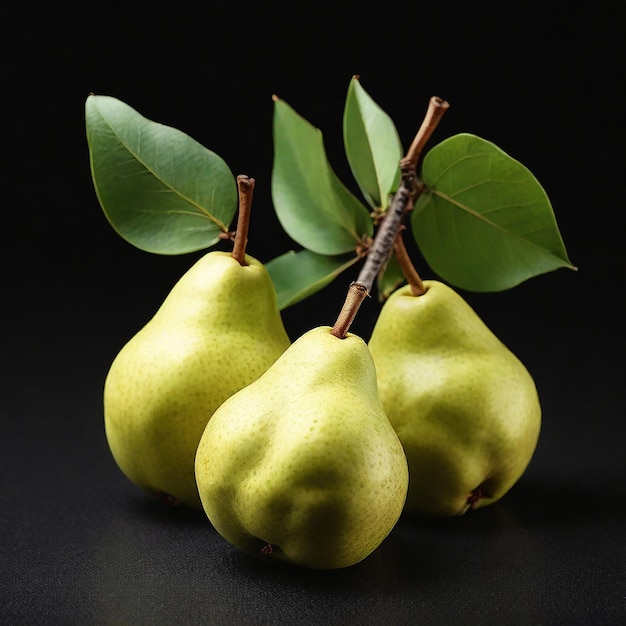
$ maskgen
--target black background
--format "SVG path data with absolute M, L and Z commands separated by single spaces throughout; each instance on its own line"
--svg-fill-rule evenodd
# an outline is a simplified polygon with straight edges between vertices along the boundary
M 623 284 L 624 60 L 623 29 L 612 3 L 405 3 L 301 2 L 278 8 L 269 3 L 153 2 L 82 3 L 69 9 L 56 3 L 4 2 L 0 11 L 2 63 L 2 367 L 0 403 L 0 623 L 14 624 L 192 624 L 615 624 L 626 621 L 626 482 L 624 400 Z M 571 260 L 579 271 L 558 270 L 499 294 L 463 294 L 493 330 L 520 356 L 535 378 L 544 405 L 544 426 L 536 454 L 524 477 L 500 503 L 462 518 L 427 521 L 402 519 L 383 546 L 361 564 L 334 573 L 277 567 L 242 556 L 220 539 L 201 515 L 165 509 L 129 484 L 114 465 L 103 435 L 101 397 L 103 378 L 116 352 L 151 316 L 172 285 L 199 255 L 162 257 L 141 252 L 117 237 L 104 218 L 92 188 L 84 130 L 84 101 L 90 92 L 118 97 L 149 118 L 179 128 L 219 154 L 234 171 L 257 179 L 248 252 L 265 262 L 292 247 L 273 215 L 270 197 L 272 94 L 277 94 L 322 131 L 333 169 L 355 191 L 342 149 L 341 118 L 348 82 L 357 73 L 365 89 L 393 117 L 406 147 L 415 133 L 432 94 L 452 103 L 433 140 L 468 131 L 494 142 L 531 169 L 549 193 Z M 333 324 L 352 276 L 347 274 L 313 299 L 284 311 L 291 338 L 316 325 Z M 365 302 L 351 330 L 367 338 L 378 310 L 375 300 Z

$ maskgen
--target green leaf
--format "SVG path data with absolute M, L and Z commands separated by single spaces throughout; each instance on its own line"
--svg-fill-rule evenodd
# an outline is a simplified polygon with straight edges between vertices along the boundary
M 363 236 L 372 234 L 373 226 L 368 210 L 339 180 L 328 163 L 321 132 L 297 114 L 283 101 L 275 99 L 274 116 L 274 158 L 271 189 L 276 215 L 287 234 L 304 248 L 323 255 L 336 255 L 354 251 Z
M 359 261 L 359 256 L 344 255 L 335 257 L 317 254 L 307 250 L 297 252 L 291 251 L 273 259 L 265 264 L 274 284 L 277 294 L 279 308 L 282 310 L 301 301 L 319 291 L 330 283 L 341 273 Z
M 154 253 L 173 255 L 196 251 L 213 245 L 221 232 L 226 232 L 237 208 L 238 198 L 235 178 L 222 159 L 179 130 L 148 120 L 128 105 L 112 97 L 91 95 L 87 98 L 85 108 L 87 136 L 93 181 L 100 204 L 112 227 L 126 240 L 140 249 Z
M 421 175 L 427 189 L 418 199 L 411 218 L 413 235 L 430 267 L 445 280 L 458 287 L 473 291 L 501 291 L 512 287 L 531 277 L 563 267 L 575 269 L 568 259 L 551 204 L 543 188 L 529 170 L 492 143 L 470 134 L 460 134 L 447 139 L 430 150 L 424 158 Z
M 355 179 L 368 204 L 373 208 L 387 209 L 389 202 L 389 195 L 396 189 L 400 176 L 399 162 L 403 155 L 402 147 L 398 133 L 392 120 L 374 101 L 360 84 L 359 80 L 355 77 L 350 82 L 344 111 L 343 124 L 344 144 L 348 161 Z

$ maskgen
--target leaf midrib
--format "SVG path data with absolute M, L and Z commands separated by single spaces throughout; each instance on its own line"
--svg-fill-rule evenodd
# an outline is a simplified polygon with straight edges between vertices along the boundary
M 134 151 L 115 129 L 99 108 L 98 111 L 103 121 L 123 148 L 158 181 L 167 189 L 172 192 L 182 200 L 196 209 L 198 213 L 189 212 L 190 214 L 207 219 L 215 223 L 222 232 L 228 232 L 227 226 L 210 213 L 203 207 L 193 200 L 180 192 L 169 183 L 152 168 L 147 163 L 136 151 Z M 185 211 L 171 210 L 161 212 L 166 214 L 185 213 Z M 140 131 L 140 139 L 139 143 L 141 143 L 141 128 Z

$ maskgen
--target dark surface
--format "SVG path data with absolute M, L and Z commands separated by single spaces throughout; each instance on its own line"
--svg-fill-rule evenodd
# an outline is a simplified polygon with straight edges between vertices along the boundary
M 2 373 L 0 386 L 0 623 L 5 624 L 595 624 L 626 624 L 626 491 L 623 311 L 623 172 L 623 38 L 618 19 L 600 3 L 585 5 L 498 10 L 396 3 L 343 7 L 339 2 L 298 3 L 298 10 L 210 8 L 214 4 L 158 1 L 64 8 L 49 3 L 3 3 L 0 15 L 4 94 L 2 193 Z M 452 105 L 438 132 L 439 139 L 466 130 L 493 141 L 531 168 L 550 195 L 576 273 L 562 270 L 534 279 L 503 294 L 464 294 L 493 330 L 519 355 L 536 379 L 544 410 L 544 424 L 537 452 L 525 476 L 500 503 L 461 518 L 427 521 L 402 519 L 380 549 L 359 565 L 330 573 L 274 566 L 239 554 L 219 537 L 202 515 L 164 507 L 129 484 L 113 463 L 103 434 L 101 396 L 103 379 L 114 355 L 152 314 L 173 283 L 198 255 L 156 258 L 123 243 L 104 220 L 91 186 L 82 109 L 89 91 L 119 97 L 148 117 L 184 130 L 222 156 L 235 172 L 255 176 L 257 183 L 249 252 L 265 261 L 290 247 L 273 218 L 270 199 L 272 93 L 278 94 L 324 132 L 329 157 L 343 181 L 351 180 L 341 149 L 341 117 L 347 84 L 353 73 L 394 120 L 407 146 L 432 94 L 446 98 Z M 284 312 L 291 337 L 315 325 L 333 323 L 352 275 L 344 277 L 313 300 Z M 366 338 L 377 314 L 375 301 L 364 304 L 352 329 Z

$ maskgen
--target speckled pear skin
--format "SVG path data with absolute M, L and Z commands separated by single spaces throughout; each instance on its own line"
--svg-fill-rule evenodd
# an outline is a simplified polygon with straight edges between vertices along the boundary
M 212 251 L 200 258 L 178 281 L 154 316 L 121 350 L 110 367 L 104 386 L 104 418 L 106 435 L 113 457 L 125 475 L 143 489 L 201 510 L 194 474 L 194 455 L 204 428 L 214 412 L 227 398 L 259 377 L 291 344 L 278 311 L 274 287 L 264 266 L 254 258 L 246 256 L 247 265 L 241 266 L 228 252 Z
M 519 479 L 527 467 L 535 450 L 540 432 L 541 408 L 534 381 L 522 363 L 488 328 L 461 296 L 439 281 L 424 281 L 428 292 L 415 298 L 407 285 L 396 291 L 384 304 L 368 344 L 376 366 L 380 397 L 389 419 L 403 444 L 409 466 L 410 482 L 405 511 L 421 515 L 450 516 L 464 514 L 468 509 L 486 506 L 500 499 Z
M 330 327 L 318 327 L 302 335 L 259 379 L 227 400 L 216 412 L 203 433 L 196 456 L 196 477 L 204 509 L 216 530 L 233 545 L 250 554 L 317 569 L 336 569 L 354 565 L 375 550 L 394 527 L 403 509 L 408 483 L 408 468 L 402 447 L 386 416 L 378 399 L 374 366 L 364 340 L 350 333 L 342 340 L 330 334 Z

